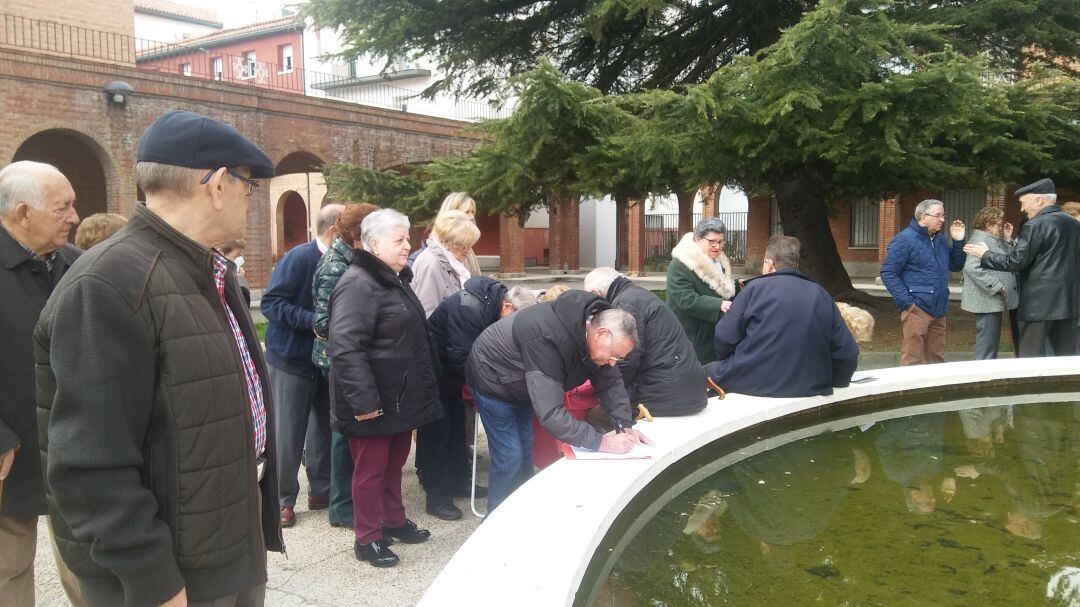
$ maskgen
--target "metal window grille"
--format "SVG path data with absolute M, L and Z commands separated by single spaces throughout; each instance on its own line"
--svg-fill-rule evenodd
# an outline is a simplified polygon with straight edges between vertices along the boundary
M 947 216 L 946 225 L 943 229 L 947 232 L 950 224 L 957 219 L 963 221 L 970 231 L 974 216 L 986 203 L 986 189 L 977 190 L 946 190 L 941 193 L 941 199 L 944 204 L 944 210 Z
M 871 199 L 861 199 L 850 204 L 849 248 L 878 248 L 879 216 L 880 201 Z

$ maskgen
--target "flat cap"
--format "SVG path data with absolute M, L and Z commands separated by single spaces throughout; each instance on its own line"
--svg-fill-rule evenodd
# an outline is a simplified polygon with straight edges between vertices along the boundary
M 1048 178 L 1044 178 L 1018 189 L 1014 193 L 1015 196 L 1020 196 L 1026 194 L 1054 194 L 1056 193 L 1053 181 Z
M 242 135 L 230 125 L 193 112 L 175 110 L 164 114 L 152 123 L 142 134 L 137 153 L 137 160 L 198 169 L 250 167 L 252 178 L 259 179 L 274 177 L 274 165 L 268 156 L 256 145 Z

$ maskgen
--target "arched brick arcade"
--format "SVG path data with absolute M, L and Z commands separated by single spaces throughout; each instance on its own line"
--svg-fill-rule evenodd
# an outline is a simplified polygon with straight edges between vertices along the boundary
M 24 160 L 43 162 L 54 165 L 69 179 L 75 192 L 77 203 L 76 209 L 82 219 L 92 214 L 116 209 L 109 209 L 107 194 L 112 165 L 106 151 L 92 139 L 80 132 L 68 129 L 49 129 L 34 134 L 21 143 L 11 158 L 12 162 Z

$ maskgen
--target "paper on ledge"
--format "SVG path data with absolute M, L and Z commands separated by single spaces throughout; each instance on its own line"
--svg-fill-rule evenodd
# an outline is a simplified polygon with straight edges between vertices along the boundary
M 655 445 L 651 446 L 638 443 L 631 451 L 619 454 L 595 451 L 585 448 L 574 447 L 570 445 L 564 444 L 563 448 L 564 454 L 569 460 L 621 460 L 652 459 L 657 452 L 657 448 Z

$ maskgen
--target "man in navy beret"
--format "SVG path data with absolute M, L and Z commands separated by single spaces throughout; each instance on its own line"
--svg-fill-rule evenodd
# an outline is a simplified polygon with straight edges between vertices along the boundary
M 1076 353 L 1077 320 L 1080 316 L 1080 224 L 1058 206 L 1054 182 L 1047 177 L 1015 191 L 1023 213 L 1028 217 L 1014 246 L 1005 253 L 988 252 L 986 244 L 966 245 L 965 253 L 981 258 L 981 268 L 1014 272 L 1018 275 L 1020 298 L 1017 314 L 1020 331 L 1019 356 L 1024 357 L 1046 356 L 1046 344 L 1048 339 L 1056 356 L 1069 356 Z
M 137 205 L 127 226 L 114 237 L 83 255 L 57 286 L 42 313 L 34 334 L 39 430 L 46 461 L 46 494 L 62 558 L 76 575 L 88 606 L 197 604 L 263 605 L 267 550 L 283 551 L 278 513 L 270 383 L 260 344 L 237 281 L 235 267 L 214 247 L 244 236 L 249 202 L 263 179 L 273 177 L 273 163 L 257 146 L 227 124 L 191 112 L 173 111 L 161 116 L 145 130 L 138 147 L 136 174 L 147 201 Z

